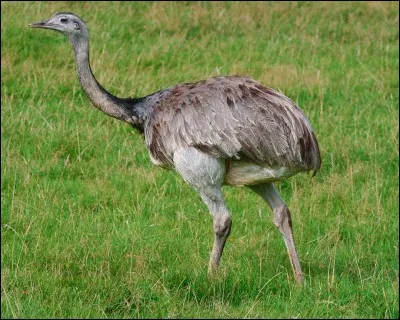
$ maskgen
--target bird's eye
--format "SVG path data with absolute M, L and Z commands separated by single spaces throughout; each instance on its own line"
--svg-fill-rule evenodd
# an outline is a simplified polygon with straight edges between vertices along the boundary
M 63 23 L 67 23 L 68 21 L 68 19 L 66 18 L 62 18 L 59 20 Z

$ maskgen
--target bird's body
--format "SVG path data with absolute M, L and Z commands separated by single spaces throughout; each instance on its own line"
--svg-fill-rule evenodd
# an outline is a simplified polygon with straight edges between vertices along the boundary
M 295 169 L 299 171 L 317 170 L 320 165 L 318 147 L 309 122 L 299 108 L 289 99 L 276 91 L 261 85 L 250 78 L 231 76 L 219 76 L 191 84 L 180 84 L 170 89 L 153 103 L 150 113 L 144 124 L 144 129 L 147 146 L 155 163 L 164 166 L 173 166 L 173 154 L 176 149 L 190 146 L 218 158 L 252 162 L 262 166 L 278 168 L 282 167 Z
M 89 36 L 86 26 L 79 17 L 71 13 L 57 13 L 51 19 L 30 26 L 53 29 L 62 32 L 68 37 L 74 49 L 79 79 L 83 88 L 94 105 L 108 115 L 131 124 L 143 133 L 152 163 L 167 168 L 174 168 L 190 184 L 198 191 L 202 199 L 209 209 L 214 221 L 215 241 L 210 260 L 210 271 L 216 270 L 227 238 L 231 228 L 231 217 L 223 199 L 221 188 L 223 184 L 236 185 L 246 185 L 259 194 L 268 202 L 275 215 L 275 223 L 283 234 L 297 281 L 301 281 L 301 270 L 292 236 L 290 214 L 285 204 L 278 194 L 272 183 L 289 177 L 299 172 L 320 170 L 321 162 L 318 144 L 309 121 L 297 105 L 286 96 L 247 77 L 235 76 L 220 76 L 194 83 L 183 83 L 141 98 L 118 98 L 109 93 L 97 82 L 92 73 L 89 61 Z
M 173 158 L 174 151 L 180 148 L 191 147 L 226 161 L 227 165 L 224 182 L 230 185 L 249 185 L 280 180 L 302 171 L 318 170 L 320 163 L 318 146 L 310 124 L 302 112 L 293 101 L 276 91 L 261 85 L 251 78 L 235 76 L 220 76 L 194 83 L 180 84 L 145 97 L 139 103 L 144 111 L 140 123 L 132 121 L 139 130 L 144 132 L 147 146 L 153 163 L 160 166 L 170 168 L 174 167 Z

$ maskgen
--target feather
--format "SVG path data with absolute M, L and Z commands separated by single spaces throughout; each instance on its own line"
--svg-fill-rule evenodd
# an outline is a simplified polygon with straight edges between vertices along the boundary
M 298 106 L 288 98 L 275 90 L 261 85 L 250 78 L 233 76 L 215 77 L 192 84 L 184 83 L 168 89 L 165 94 L 159 94 L 144 125 L 145 139 L 152 158 L 159 164 L 166 167 L 173 165 L 173 155 L 176 149 L 190 146 L 218 158 L 251 161 L 262 166 L 295 168 L 301 170 L 319 170 L 321 163 L 320 155 L 317 141 L 309 122 Z

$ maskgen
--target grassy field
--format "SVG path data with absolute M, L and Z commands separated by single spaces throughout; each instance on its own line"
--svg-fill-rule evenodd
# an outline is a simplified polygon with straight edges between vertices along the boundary
M 74 2 L 28 3 L 1 2 L 1 191 L 1 318 L 194 318 L 242 317 L 246 318 L 397 318 L 399 314 L 398 144 L 399 122 L 399 3 L 335 2 L 140 3 Z M 117 96 L 142 96 L 181 82 L 197 81 L 211 76 L 234 74 L 248 75 L 265 85 L 279 89 L 299 104 L 311 121 L 319 141 L 323 160 L 322 170 L 313 178 L 303 173 L 277 185 L 292 212 L 295 238 L 305 276 L 304 286 L 296 287 L 282 237 L 272 222 L 272 213 L 261 199 L 246 188 L 223 188 L 233 219 L 233 227 L 222 260 L 220 277 L 214 281 L 207 279 L 207 263 L 213 239 L 212 220 L 200 198 L 177 174 L 152 166 L 142 137 L 127 125 L 105 116 L 91 105 L 78 83 L 71 47 L 65 37 L 52 31 L 28 29 L 28 23 L 48 19 L 55 11 L 73 11 L 88 22 L 91 35 L 91 66 L 100 83 Z

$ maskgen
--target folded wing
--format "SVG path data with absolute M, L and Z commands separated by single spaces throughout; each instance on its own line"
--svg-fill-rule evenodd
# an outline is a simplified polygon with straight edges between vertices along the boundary
M 178 148 L 192 146 L 215 157 L 220 158 L 251 161 L 263 166 L 297 168 L 301 170 L 319 170 L 321 162 L 318 144 L 310 124 L 305 116 L 295 103 L 285 96 L 274 90 L 261 85 L 252 79 L 243 77 L 216 77 L 193 84 L 181 84 L 170 89 L 170 94 L 156 102 L 145 126 L 145 132 L 146 142 L 153 160 L 159 165 L 168 166 L 173 164 L 173 154 Z

